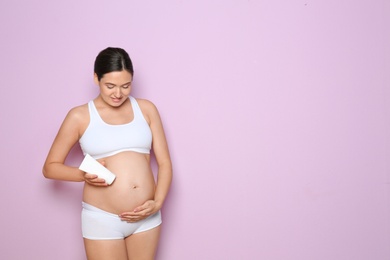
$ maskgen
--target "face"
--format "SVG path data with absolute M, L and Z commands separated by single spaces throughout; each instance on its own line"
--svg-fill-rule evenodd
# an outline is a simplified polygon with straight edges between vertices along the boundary
M 121 71 L 117 71 L 104 74 L 104 75 L 99 82 L 97 75 L 94 76 L 95 82 L 100 88 L 100 95 L 104 102 L 112 106 L 118 107 L 124 103 L 129 95 L 131 90 L 132 76 L 127 70 L 123 70 Z

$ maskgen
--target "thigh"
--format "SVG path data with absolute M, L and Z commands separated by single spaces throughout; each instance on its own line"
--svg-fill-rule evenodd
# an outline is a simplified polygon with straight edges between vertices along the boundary
M 84 242 L 86 254 L 88 260 L 105 260 L 109 259 L 122 260 L 128 260 L 127 253 L 126 244 L 123 239 L 103 240 L 92 240 L 84 238 Z
M 125 244 L 126 242 L 128 256 L 130 260 L 153 260 L 155 256 L 160 235 L 161 225 L 151 229 L 131 235 L 125 239 Z

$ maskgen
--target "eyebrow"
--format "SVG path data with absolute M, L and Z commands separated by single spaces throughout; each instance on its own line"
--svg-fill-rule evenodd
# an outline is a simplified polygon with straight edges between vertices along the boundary
M 111 85 L 116 86 L 116 84 L 109 82 L 104 83 L 107 85 Z M 130 81 L 126 83 L 121 85 L 121 86 L 128 85 L 132 83 L 132 81 Z

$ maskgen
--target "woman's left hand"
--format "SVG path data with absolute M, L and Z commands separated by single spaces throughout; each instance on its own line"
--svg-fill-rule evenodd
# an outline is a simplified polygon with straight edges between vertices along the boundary
M 157 204 L 154 200 L 147 200 L 143 205 L 136 207 L 133 211 L 129 212 L 125 212 L 118 215 L 123 221 L 132 222 L 136 222 L 146 218 L 155 213 L 158 211 Z

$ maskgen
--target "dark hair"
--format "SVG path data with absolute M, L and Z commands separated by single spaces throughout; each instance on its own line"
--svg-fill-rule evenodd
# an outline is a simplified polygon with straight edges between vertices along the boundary
M 100 52 L 96 58 L 94 65 L 94 71 L 97 75 L 99 82 L 104 75 L 104 74 L 116 71 L 120 71 L 125 70 L 129 72 L 133 77 L 134 71 L 133 67 L 132 62 L 128 54 L 125 50 L 120 48 L 108 47 Z

